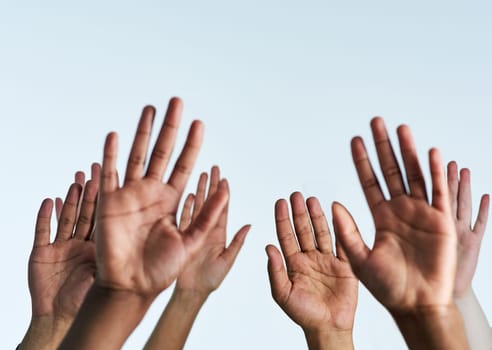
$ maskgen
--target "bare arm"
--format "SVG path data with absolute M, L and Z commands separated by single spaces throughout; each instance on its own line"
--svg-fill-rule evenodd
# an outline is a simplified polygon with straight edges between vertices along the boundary
M 88 290 L 93 282 L 95 273 L 95 248 L 91 236 L 94 220 L 95 204 L 98 188 L 100 165 L 92 164 L 92 179 L 85 183 L 85 175 L 81 172 L 77 172 L 75 176 L 75 183 L 70 186 L 64 203 L 61 199 L 56 198 L 58 223 L 57 232 L 54 242 L 50 243 L 50 222 L 53 209 L 53 202 L 48 199 L 43 201 L 38 214 L 34 244 L 29 261 L 29 282 L 32 304 L 32 316 L 29 328 L 19 348 L 24 349 L 53 349 L 57 348 L 71 324 Z
M 385 198 L 368 156 L 363 140 L 359 137 L 352 139 L 352 153 L 354 162 L 376 229 L 374 245 L 371 249 L 365 244 L 351 215 L 342 205 L 336 204 L 334 208 L 334 219 L 342 229 L 338 235 L 355 273 L 379 302 L 385 306 L 395 320 L 410 349 L 464 349 L 468 348 L 462 320 L 453 300 L 454 277 L 456 272 L 457 236 L 449 202 L 449 198 L 444 169 L 439 152 L 433 148 L 429 153 L 429 162 L 432 184 L 432 200 L 428 201 L 425 182 L 419 163 L 410 130 L 407 126 L 400 126 L 397 132 L 406 175 L 404 179 L 397 161 L 382 118 L 374 118 L 371 125 L 380 165 L 391 198 Z
M 455 303 L 463 319 L 469 345 L 471 350 L 488 350 L 492 349 L 492 333 L 486 316 L 472 288 L 469 288 L 465 294 L 459 297 L 455 297 Z
M 470 349 L 477 350 L 488 350 L 492 348 L 492 333 L 487 319 L 472 288 L 471 284 L 477 265 L 483 235 L 485 231 L 488 218 L 489 202 L 489 195 L 483 195 L 481 200 L 477 219 L 472 228 L 472 210 L 471 177 L 470 170 L 465 168 L 458 172 L 458 165 L 454 162 L 449 162 L 447 176 L 451 207 L 455 222 L 458 238 L 458 250 L 457 269 L 454 288 L 454 299 L 463 319 Z
M 129 156 L 124 182 L 120 187 L 116 168 L 117 146 L 117 135 L 111 132 L 107 137 L 104 149 L 99 201 L 96 213 L 96 230 L 95 235 L 97 272 L 95 281 L 60 348 L 65 349 L 119 349 L 142 318 L 155 297 L 173 282 L 186 262 L 193 258 L 200 249 L 206 235 L 215 224 L 228 199 L 225 183 L 221 182 L 215 195 L 208 199 L 198 219 L 183 232 L 177 228 L 175 215 L 181 197 L 201 145 L 203 126 L 198 120 L 192 124 L 184 147 L 167 182 L 161 181 L 171 156 L 181 116 L 182 104 L 179 99 L 172 99 L 156 142 L 146 170 L 145 163 L 155 111 L 152 107 L 144 108 Z
M 231 268 L 243 244 L 246 235 L 249 230 L 249 225 L 244 226 L 234 237 L 230 245 L 226 248 L 226 231 L 228 211 L 228 204 L 227 204 L 215 226 L 206 237 L 203 246 L 193 260 L 188 263 L 179 274 L 173 294 L 144 349 L 158 349 L 177 350 L 183 348 L 198 313 L 210 294 L 217 289 Z M 207 174 L 202 172 L 195 195 L 189 195 L 185 202 L 180 221 L 180 228 L 185 229 L 198 217 L 206 199 L 207 181 Z M 220 179 L 219 167 L 212 167 L 207 197 L 209 198 L 216 193 Z

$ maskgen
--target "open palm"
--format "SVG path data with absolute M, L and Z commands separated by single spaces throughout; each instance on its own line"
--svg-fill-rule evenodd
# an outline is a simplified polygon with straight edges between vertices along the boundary
M 191 126 L 186 142 L 167 183 L 163 183 L 162 179 L 172 152 L 180 119 L 182 106 L 180 100 L 172 99 L 163 125 L 155 145 L 146 172 L 144 168 L 155 110 L 150 107 L 145 108 L 138 126 L 127 167 L 124 183 L 120 188 L 116 168 L 117 140 L 114 133 L 108 135 L 105 146 L 102 177 L 100 203 L 97 214 L 98 223 L 96 232 L 97 260 L 98 267 L 97 278 L 100 285 L 115 289 L 131 291 L 144 295 L 155 295 L 171 284 L 178 274 L 185 261 L 193 256 L 204 238 L 204 234 L 214 225 L 227 200 L 227 193 L 224 188 L 225 184 L 221 183 L 216 194 L 208 200 L 202 213 L 192 225 L 182 232 L 178 228 L 176 222 L 176 213 L 182 193 L 186 185 L 201 144 L 203 129 L 201 122 L 195 121 Z
M 455 222 L 458 239 L 458 253 L 457 268 L 454 289 L 454 297 L 462 297 L 469 289 L 477 266 L 481 243 L 486 227 L 488 219 L 489 199 L 489 195 L 483 195 L 481 199 L 477 218 L 472 228 L 472 210 L 471 177 L 470 170 L 466 168 L 461 169 L 458 176 L 458 167 L 456 162 L 449 162 L 448 167 L 447 176 L 451 207 Z
M 181 272 L 176 283 L 176 288 L 182 290 L 191 290 L 206 296 L 219 287 L 232 266 L 244 242 L 246 235 L 250 229 L 249 225 L 244 226 L 237 232 L 229 246 L 226 248 L 227 230 L 228 203 L 223 210 L 217 223 L 209 232 L 203 245 L 199 252 L 195 255 L 194 259 L 188 262 Z M 199 179 L 196 194 L 187 196 L 180 219 L 180 229 L 184 230 L 197 218 L 201 211 L 206 198 L 207 181 L 208 179 L 207 173 L 202 173 Z M 209 187 L 207 197 L 209 198 L 217 192 L 220 179 L 220 169 L 215 165 L 211 170 Z M 229 193 L 228 186 L 226 191 Z
M 370 250 L 362 240 L 353 219 L 343 206 L 335 205 L 335 219 L 345 228 L 340 236 L 355 273 L 378 300 L 390 310 L 401 311 L 410 311 L 420 307 L 447 305 L 452 302 L 452 292 L 456 263 L 456 234 L 450 208 L 444 171 L 439 154 L 436 149 L 430 150 L 430 168 L 432 179 L 432 204 L 428 203 L 425 184 L 409 129 L 404 125 L 397 130 L 408 182 L 408 194 L 382 119 L 376 117 L 371 124 L 380 164 L 391 198 L 385 199 L 371 165 L 362 138 L 354 138 L 352 142 L 353 159 L 369 206 L 372 214 L 376 230 L 374 245 Z
M 83 180 L 79 183 L 74 183 L 69 189 L 64 203 L 58 199 L 60 214 L 56 237 L 54 242 L 50 244 L 50 222 L 53 209 L 53 202 L 48 199 L 43 201 L 38 214 L 34 246 L 29 260 L 29 285 L 32 297 L 33 317 L 51 316 L 71 322 L 78 310 L 84 298 L 94 279 L 95 273 L 95 248 L 94 243 L 90 238 L 94 221 L 95 203 L 97 194 L 99 165 L 95 164 L 93 168 L 93 179 L 88 181 L 84 189 L 84 193 L 81 199 Z M 80 199 L 82 202 L 78 213 Z
M 291 197 L 295 234 L 290 221 L 287 204 L 283 199 L 276 202 L 275 211 L 278 238 L 287 267 L 287 271 L 283 264 L 281 255 L 277 248 L 271 245 L 267 246 L 267 251 L 269 258 L 269 274 L 273 297 L 282 309 L 298 324 L 306 331 L 323 330 L 351 331 L 353 327 L 357 298 L 358 281 L 353 273 L 342 248 L 337 245 L 337 256 L 333 251 L 329 228 L 317 198 L 310 198 L 306 201 L 308 212 L 305 207 L 303 196 L 299 193 L 294 193 Z M 311 225 L 314 229 L 314 237 L 311 229 Z

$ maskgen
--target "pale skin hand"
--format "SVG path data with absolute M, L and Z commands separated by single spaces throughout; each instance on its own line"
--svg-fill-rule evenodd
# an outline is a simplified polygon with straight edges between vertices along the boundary
M 155 297 L 173 282 L 187 261 L 191 261 L 199 251 L 210 229 L 214 227 L 228 200 L 227 185 L 224 180 L 219 183 L 217 192 L 206 201 L 200 214 L 186 230 L 179 230 L 176 223 L 176 210 L 202 143 L 203 125 L 199 120 L 192 123 L 183 149 L 166 183 L 162 181 L 173 149 L 181 117 L 182 102 L 174 97 L 170 102 L 164 121 L 146 169 L 145 164 L 155 112 L 153 107 L 144 107 L 130 153 L 123 185 L 120 187 L 116 168 L 117 146 L 117 134 L 111 133 L 107 136 L 104 148 L 100 192 L 96 217 L 97 222 L 95 235 L 97 272 L 95 281 L 62 345 L 62 349 L 81 349 L 98 347 L 107 349 L 120 348 L 128 336 L 138 324 Z M 117 318 L 118 324 L 113 323 Z
M 246 235 L 250 229 L 250 225 L 243 226 L 236 234 L 230 244 L 226 248 L 226 234 L 228 210 L 228 202 L 215 226 L 210 230 L 202 247 L 192 260 L 187 263 L 179 274 L 174 292 L 159 321 L 147 343 L 144 349 L 182 349 L 185 343 L 189 333 L 199 311 L 211 292 L 218 288 L 232 266 L 243 244 Z M 207 198 L 210 198 L 217 192 L 220 180 L 219 167 L 213 167 L 210 176 L 210 182 L 207 195 L 207 173 L 202 173 L 198 183 L 196 195 L 190 194 L 185 201 L 180 220 L 180 230 L 186 230 L 199 217 Z M 226 182 L 225 182 L 227 193 L 230 193 Z
M 429 162 L 432 181 L 432 202 L 428 202 L 425 183 L 409 128 L 405 126 L 398 127 L 398 135 L 409 191 L 405 188 L 403 176 L 394 154 L 383 120 L 376 117 L 371 123 L 372 130 L 380 165 L 390 196 L 389 200 L 385 198 L 370 162 L 362 139 L 358 136 L 352 140 L 352 153 L 355 166 L 374 221 L 376 231 L 374 244 L 372 250 L 364 243 L 353 219 L 348 211 L 340 204 L 334 204 L 334 219 L 342 229 L 339 233 L 340 240 L 346 252 L 355 273 L 376 298 L 386 307 L 397 321 L 410 347 L 419 347 L 422 340 L 428 348 L 445 347 L 449 344 L 458 347 L 466 347 L 466 342 L 461 321 L 456 311 L 452 297 L 456 267 L 456 250 L 457 240 L 453 217 L 451 211 L 445 175 L 440 155 L 436 148 L 429 151 Z M 436 334 L 443 329 L 408 330 L 408 325 L 412 328 L 426 325 L 426 322 L 414 323 L 419 317 L 445 319 L 444 328 L 451 324 L 453 328 L 452 334 Z M 407 322 L 413 317 L 412 322 Z
M 56 199 L 58 226 L 55 240 L 50 244 L 50 222 L 53 209 L 53 201 L 49 199 L 44 200 L 40 208 L 36 224 L 34 245 L 29 262 L 29 285 L 32 302 L 32 318 L 30 328 L 21 345 L 21 349 L 53 349 L 57 347 L 76 314 L 88 290 L 93 283 L 95 272 L 95 249 L 94 242 L 90 239 L 94 221 L 95 205 L 98 188 L 100 167 L 97 163 L 92 165 L 92 179 L 85 183 L 85 176 L 83 172 L 77 172 L 75 176 L 75 183 L 70 187 L 64 204 L 60 198 Z
M 301 194 L 297 192 L 290 195 L 294 227 L 292 227 L 286 200 L 278 200 L 275 206 L 275 214 L 277 234 L 282 253 L 272 244 L 266 247 L 269 260 L 268 268 L 273 298 L 292 320 L 302 327 L 306 335 L 310 349 L 327 348 L 337 345 L 336 348 L 353 348 L 352 339 L 352 332 L 357 301 L 358 281 L 351 269 L 343 248 L 337 243 L 336 254 L 333 249 L 330 231 L 325 217 L 318 200 L 312 196 L 305 203 Z M 314 344 L 311 337 L 331 338 L 331 344 Z M 287 269 L 283 266 L 282 255 L 285 259 Z M 336 235 L 340 227 L 335 226 Z
M 488 219 L 489 203 L 489 195 L 483 195 L 481 199 L 477 218 L 472 228 L 472 201 L 470 180 L 471 178 L 470 170 L 465 168 L 458 173 L 458 167 L 456 162 L 449 162 L 448 167 L 447 176 L 450 195 L 450 201 L 453 215 L 455 218 L 456 229 L 458 237 L 458 259 L 456 275 L 454 287 L 454 296 L 459 298 L 464 296 L 471 287 L 471 282 L 477 266 L 481 243 Z
M 492 337 L 487 318 L 480 305 L 478 300 L 473 291 L 471 284 L 478 260 L 482 238 L 487 224 L 489 204 L 489 195 L 483 195 L 481 199 L 477 218 L 472 228 L 472 215 L 471 176 L 469 169 L 463 168 L 460 172 L 457 163 L 453 161 L 448 164 L 448 184 L 452 213 L 454 217 L 458 236 L 458 244 L 457 251 L 458 255 L 456 276 L 454 287 L 454 300 L 461 313 L 469 343 L 471 349 L 491 349 Z

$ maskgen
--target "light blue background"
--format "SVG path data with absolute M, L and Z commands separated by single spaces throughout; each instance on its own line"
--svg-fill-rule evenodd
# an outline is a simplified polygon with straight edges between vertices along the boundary
M 265 245 L 275 241 L 273 218 L 273 201 L 296 190 L 319 197 L 326 210 L 334 199 L 344 202 L 353 212 L 368 243 L 373 239 L 372 223 L 351 162 L 349 146 L 350 137 L 359 133 L 369 139 L 369 119 L 376 114 L 384 116 L 393 136 L 398 123 L 408 123 L 413 128 L 424 167 L 429 147 L 439 146 L 446 160 L 454 159 L 473 170 L 474 206 L 482 193 L 491 191 L 490 130 L 492 80 L 491 19 L 492 6 L 486 1 L 253 1 L 243 2 L 221 1 L 90 1 L 69 3 L 65 1 L 4 1 L 0 1 L 0 89 L 1 211 L 0 230 L 4 247 L 1 256 L 0 271 L 3 278 L 0 306 L 3 349 L 14 348 L 23 336 L 30 320 L 30 302 L 26 274 L 36 212 L 43 197 L 64 196 L 75 170 L 88 170 L 91 162 L 100 160 L 104 137 L 111 129 L 120 133 L 120 170 L 123 166 L 142 105 L 154 103 L 162 117 L 168 98 L 176 94 L 186 101 L 180 143 L 191 120 L 198 117 L 206 123 L 205 142 L 190 185 L 194 187 L 199 172 L 219 163 L 232 186 L 229 236 L 244 222 L 254 226 L 236 263 L 220 289 L 211 296 L 199 316 L 187 343 L 187 349 L 305 349 L 302 332 L 272 301 L 267 280 Z M 357 349 L 404 349 L 404 344 L 388 313 L 361 287 L 354 334 Z M 492 316 L 491 250 L 491 233 L 486 232 L 474 288 L 488 316 Z M 124 348 L 141 349 L 167 301 L 170 292 L 162 294 Z

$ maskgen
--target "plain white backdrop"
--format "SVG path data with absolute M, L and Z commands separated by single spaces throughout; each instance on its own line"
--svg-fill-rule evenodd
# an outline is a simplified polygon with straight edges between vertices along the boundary
M 303 333 L 272 300 L 267 279 L 264 245 L 276 242 L 273 217 L 273 201 L 296 190 L 319 197 L 327 213 L 332 200 L 342 201 L 352 211 L 367 242 L 373 242 L 373 225 L 351 161 L 349 143 L 352 136 L 363 135 L 373 154 L 368 121 L 376 114 L 385 117 L 393 138 L 400 122 L 412 126 L 422 163 L 427 170 L 427 150 L 434 145 L 441 149 L 445 158 L 471 168 L 475 209 L 480 195 L 492 191 L 491 137 L 492 50 L 490 45 L 492 5 L 486 1 L 343 1 L 173 1 L 88 1 L 73 3 L 62 1 L 0 1 L 0 150 L 1 154 L 0 197 L 0 232 L 4 246 L 0 258 L 0 272 L 3 279 L 0 302 L 1 348 L 12 349 L 20 342 L 30 321 L 30 301 L 27 284 L 27 262 L 32 243 L 34 220 L 42 198 L 64 196 L 76 170 L 88 170 L 92 161 L 100 161 L 105 133 L 114 130 L 120 134 L 120 170 L 124 165 L 142 106 L 149 103 L 157 106 L 160 124 L 169 97 L 176 95 L 184 98 L 185 108 L 179 141 L 180 147 L 192 119 L 201 118 L 206 124 L 205 142 L 188 189 L 193 190 L 199 173 L 218 163 L 232 186 L 229 238 L 243 223 L 254 225 L 232 270 L 218 291 L 212 294 L 199 315 L 185 348 L 192 349 L 305 349 Z M 391 318 L 361 285 L 354 334 L 357 349 L 396 349 L 405 347 Z M 488 268 L 492 263 L 492 225 L 486 233 L 473 286 L 488 316 L 492 318 L 492 285 Z M 126 344 L 125 349 L 141 349 L 168 300 L 171 288 L 160 296 Z

